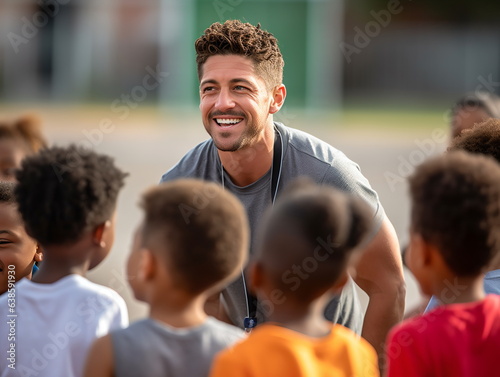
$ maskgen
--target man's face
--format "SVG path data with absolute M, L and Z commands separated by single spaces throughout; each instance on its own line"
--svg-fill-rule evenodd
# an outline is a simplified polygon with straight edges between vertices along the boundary
M 254 145 L 263 138 L 266 127 L 271 124 L 270 114 L 276 111 L 271 108 L 273 101 L 273 94 L 268 89 L 263 79 L 255 73 L 252 59 L 237 55 L 216 55 L 207 59 L 202 68 L 203 72 L 200 82 L 200 108 L 205 128 L 213 140 L 217 148 L 222 151 L 237 151 Z

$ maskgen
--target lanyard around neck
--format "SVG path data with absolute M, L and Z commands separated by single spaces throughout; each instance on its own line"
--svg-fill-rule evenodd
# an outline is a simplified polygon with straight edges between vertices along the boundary
M 273 205 L 277 196 L 281 175 L 283 160 L 283 154 L 282 137 L 280 132 L 275 126 L 275 137 L 273 151 L 272 171 L 271 172 L 271 201 Z M 244 286 L 246 306 L 247 306 L 247 317 L 245 317 L 243 323 L 245 330 L 249 331 L 257 325 L 257 300 L 248 292 L 245 277 L 242 269 L 242 281 Z M 222 186 L 224 189 L 224 170 L 221 162 L 221 180 Z

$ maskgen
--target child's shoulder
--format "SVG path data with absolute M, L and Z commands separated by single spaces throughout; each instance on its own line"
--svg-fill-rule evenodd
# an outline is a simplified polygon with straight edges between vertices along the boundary
M 230 346 L 243 339 L 246 338 L 246 333 L 241 329 L 237 327 L 223 322 L 216 319 L 212 317 L 208 317 L 204 324 L 200 327 L 212 340 L 213 344 L 219 344 L 225 347 Z
M 91 281 L 86 278 L 76 275 L 73 277 L 76 281 L 76 286 L 81 293 L 85 293 L 91 294 L 102 297 L 104 299 L 108 299 L 114 301 L 123 301 L 122 297 L 114 290 L 110 288 L 103 285 L 98 284 Z
M 245 332 L 241 329 L 240 328 L 221 321 L 213 317 L 208 317 L 205 323 L 205 327 L 206 326 L 209 328 L 214 330 L 236 335 L 240 337 L 245 336 Z
M 493 294 L 500 295 L 500 269 L 496 269 L 496 270 L 489 271 L 485 276 L 484 281 L 484 289 L 487 294 Z
M 67 303 L 74 302 L 87 303 L 96 308 L 100 306 L 118 306 L 121 308 L 126 308 L 125 300 L 114 290 L 105 286 L 92 282 L 86 278 L 75 274 L 71 274 L 51 284 L 41 284 L 29 282 L 25 283 L 26 287 L 23 291 L 28 291 L 37 297 L 50 299 L 52 297 L 64 297 Z
M 347 344 L 364 347 L 371 347 L 367 341 L 357 335 L 349 329 L 341 325 L 334 324 L 331 331 L 327 336 L 320 338 L 312 338 L 295 331 L 289 329 L 285 327 L 274 324 L 263 324 L 253 330 L 248 339 L 238 345 L 239 348 L 251 347 L 255 344 L 265 345 L 269 345 L 273 347 L 283 347 L 289 349 L 293 349 L 314 348 L 318 346 L 325 347 L 334 346 L 335 348 L 339 347 L 343 347 Z
M 427 333 L 435 335 L 441 333 L 446 328 L 448 332 L 455 328 L 458 331 L 464 327 L 466 323 L 474 322 L 476 323 L 485 321 L 488 317 L 500 318 L 500 296 L 491 294 L 482 300 L 476 302 L 452 304 L 440 306 L 426 313 L 407 320 L 394 327 L 389 334 L 389 338 L 399 337 L 399 338 Z
M 440 306 L 426 313 L 407 319 L 396 325 L 392 328 L 389 334 L 390 336 L 392 335 L 404 333 L 405 334 L 410 333 L 421 333 L 427 330 L 432 331 L 432 328 L 435 326 L 439 327 L 442 322 L 447 320 L 445 319 L 452 314 L 451 313 L 448 307 Z
M 123 338 L 134 340 L 138 337 L 143 337 L 147 338 L 151 335 L 173 340 L 181 338 L 188 343 L 190 340 L 199 342 L 202 338 L 204 342 L 212 344 L 220 344 L 224 346 L 228 346 L 233 344 L 241 339 L 245 338 L 245 332 L 238 328 L 215 319 L 210 316 L 204 323 L 198 326 L 187 328 L 176 328 L 169 325 L 150 318 L 146 318 L 136 321 L 126 328 L 114 331 L 111 334 L 114 339 Z
M 225 375 L 222 370 L 229 370 L 234 367 L 243 370 L 256 372 L 255 364 L 264 365 L 268 375 L 286 375 L 288 370 L 293 374 L 292 369 L 309 370 L 312 366 L 315 370 L 319 370 L 326 365 L 329 369 L 333 364 L 337 368 L 349 370 L 357 369 L 359 365 L 363 365 L 366 374 L 368 366 L 373 371 L 377 370 L 377 358 L 375 350 L 364 340 L 348 329 L 340 325 L 334 325 L 330 333 L 324 337 L 314 338 L 275 324 L 263 324 L 254 329 L 248 338 L 219 354 L 214 368 L 220 373 L 215 375 Z M 249 372 L 248 375 L 257 375 Z M 369 375 L 376 376 L 375 372 Z

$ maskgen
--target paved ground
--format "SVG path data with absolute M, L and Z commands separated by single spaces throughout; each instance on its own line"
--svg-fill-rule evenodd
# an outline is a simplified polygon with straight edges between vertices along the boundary
M 117 233 L 116 242 L 110 256 L 97 268 L 88 275 L 90 279 L 113 288 L 123 295 L 129 306 L 131 320 L 145 315 L 146 307 L 134 300 L 125 281 L 124 268 L 130 245 L 132 232 L 139 219 L 140 214 L 137 204 L 139 194 L 146 188 L 157 183 L 161 175 L 192 147 L 207 137 L 199 119 L 196 109 L 188 111 L 182 109 L 161 113 L 156 110 L 134 110 L 123 121 L 108 108 L 57 108 L 35 107 L 36 111 L 41 115 L 48 137 L 53 144 L 76 142 L 90 144 L 97 150 L 114 156 L 119 166 L 130 173 L 126 186 L 119 199 Z M 415 164 L 427 156 L 441 151 L 446 141 L 439 128 L 414 130 L 399 129 L 381 130 L 372 129 L 368 126 L 351 130 L 340 127 L 326 118 L 318 120 L 311 116 L 298 115 L 288 112 L 287 122 L 290 126 L 310 132 L 340 149 L 360 165 L 362 170 L 378 193 L 388 215 L 394 224 L 401 242 L 405 243 L 407 238 L 408 206 L 404 178 Z M 412 278 L 407 274 L 408 293 L 407 298 L 407 308 L 419 301 L 419 293 Z M 22 113 L 22 109 L 2 106 L 0 112 L 9 117 Z

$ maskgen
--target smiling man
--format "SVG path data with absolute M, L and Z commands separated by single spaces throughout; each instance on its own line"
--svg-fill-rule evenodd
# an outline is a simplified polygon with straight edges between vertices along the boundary
M 252 233 L 250 254 L 256 246 L 256 232 L 263 214 L 292 180 L 305 175 L 319 184 L 331 185 L 364 199 L 372 207 L 374 222 L 373 236 L 357 266 L 354 276 L 356 282 L 368 295 L 370 300 L 364 319 L 352 280 L 325 310 L 326 318 L 346 326 L 363 335 L 380 352 L 389 329 L 402 318 L 404 307 L 404 283 L 398 243 L 392 225 L 386 217 L 377 195 L 357 166 L 341 152 L 315 137 L 273 121 L 273 115 L 279 111 L 285 101 L 286 89 L 282 82 L 284 62 L 275 37 L 257 26 L 232 20 L 212 24 L 195 43 L 200 89 L 200 108 L 204 126 L 211 138 L 192 149 L 171 169 L 162 178 L 162 182 L 182 177 L 193 177 L 218 182 L 237 196 L 243 202 L 249 217 Z M 248 293 L 244 273 L 240 278 L 222 292 L 220 310 L 215 316 L 225 318 L 238 326 L 250 328 L 264 316 L 287 297 L 280 297 L 260 307 Z M 283 283 L 295 286 L 303 279 L 314 278 L 314 263 L 322 263 L 319 259 L 304 261 L 301 266 L 290 266 L 291 273 L 283 277 Z M 184 207 L 186 221 L 211 197 L 209 192 L 205 197 Z M 332 240 L 317 240 L 324 251 L 316 253 L 322 258 L 328 253 Z

